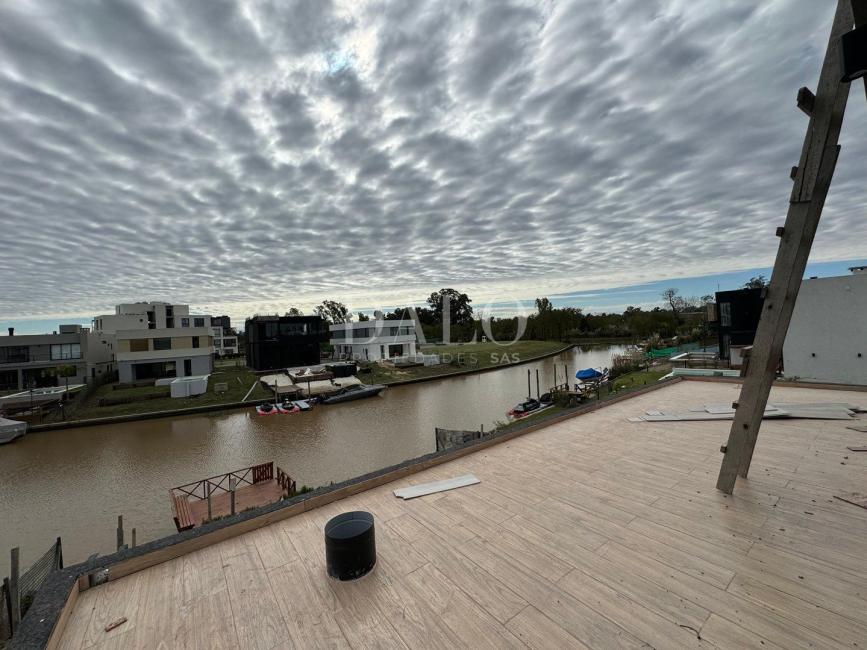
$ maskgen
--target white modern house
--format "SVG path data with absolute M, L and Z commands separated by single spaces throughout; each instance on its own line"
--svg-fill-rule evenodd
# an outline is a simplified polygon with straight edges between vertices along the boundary
M 180 328 L 176 327 L 141 330 L 126 330 L 117 332 L 115 354 L 120 382 L 131 382 L 140 380 L 208 375 L 213 371 L 213 347 L 210 327 L 200 327 Z
M 114 337 L 115 358 L 120 382 L 126 383 L 140 380 L 207 375 L 213 371 L 214 342 L 210 315 L 190 314 L 189 305 L 177 305 L 161 302 L 141 302 L 116 305 L 115 314 L 100 315 L 93 319 L 94 330 Z
M 210 317 L 202 315 L 190 317 L 188 305 L 175 305 L 163 302 L 138 302 L 134 303 L 119 304 L 115 308 L 115 313 L 98 316 L 93 319 L 93 330 L 109 333 L 125 330 L 146 329 L 169 329 L 177 327 L 210 327 Z
M 237 355 L 239 350 L 238 345 L 238 340 L 237 336 L 224 334 L 225 330 L 222 326 L 211 326 L 214 351 L 215 355 L 220 357 Z
M 783 349 L 784 375 L 806 381 L 867 385 L 867 267 L 853 267 L 851 275 L 809 279 L 802 282 Z
M 338 323 L 330 325 L 330 342 L 337 356 L 362 361 L 376 361 L 390 358 L 417 355 L 416 322 L 411 320 L 373 320 L 354 323 Z

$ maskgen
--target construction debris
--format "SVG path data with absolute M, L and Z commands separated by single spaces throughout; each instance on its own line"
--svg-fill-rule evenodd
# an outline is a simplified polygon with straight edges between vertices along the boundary
M 473 474 L 467 474 L 462 476 L 444 480 L 394 490 L 394 495 L 406 500 L 413 498 L 466 486 L 480 483 L 480 480 L 476 478 Z
M 852 420 L 856 412 L 863 412 L 864 408 L 846 403 L 789 403 L 778 402 L 768 403 L 764 411 L 763 419 L 776 418 L 820 419 L 825 420 Z M 649 410 L 642 416 L 627 418 L 631 422 L 705 421 L 710 420 L 734 420 L 735 409 L 733 404 L 710 404 L 699 407 L 694 407 L 683 413 L 666 412 L 659 410 Z M 862 428 L 867 432 L 867 426 Z M 863 430 L 860 426 L 857 430 Z
M 859 493 L 848 493 L 840 495 L 834 495 L 836 499 L 867 509 L 867 495 Z
M 127 622 L 128 619 L 125 617 L 121 617 L 106 625 L 104 629 L 106 633 L 113 630 L 123 624 Z

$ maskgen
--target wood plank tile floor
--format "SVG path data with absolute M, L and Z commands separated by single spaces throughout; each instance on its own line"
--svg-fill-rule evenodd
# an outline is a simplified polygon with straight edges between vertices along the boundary
M 844 421 L 765 421 L 748 480 L 739 482 L 734 496 L 724 496 L 714 487 L 730 422 L 630 423 L 626 419 L 650 409 L 678 410 L 701 404 L 734 402 L 736 385 L 685 381 L 534 432 L 446 464 L 151 568 L 81 594 L 61 640 L 61 648 L 310 648 L 314 647 L 749 648 L 855 648 L 867 644 L 867 510 L 833 499 L 835 491 L 867 491 L 867 454 L 846 451 L 846 445 L 865 444 L 865 434 L 848 430 Z M 375 514 L 379 564 L 371 574 L 354 583 L 333 582 L 325 575 L 323 525 L 332 515 L 358 508 Z M 481 478 L 481 484 L 406 501 L 394 498 L 393 489 L 470 472 Z M 771 398 L 781 401 L 845 401 L 867 405 L 867 393 L 776 387 Z M 129 622 L 106 634 L 103 625 L 121 615 Z

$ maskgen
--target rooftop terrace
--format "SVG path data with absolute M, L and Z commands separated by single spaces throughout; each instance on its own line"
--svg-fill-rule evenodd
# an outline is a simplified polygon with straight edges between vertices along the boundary
M 631 423 L 626 418 L 654 408 L 681 410 L 700 404 L 733 402 L 738 384 L 683 381 L 478 451 L 442 465 L 301 514 L 80 593 L 60 639 L 59 648 L 213 647 L 532 647 L 779 648 L 854 648 L 867 642 L 867 510 L 833 499 L 835 493 L 867 490 L 867 455 L 846 451 L 846 445 L 864 445 L 867 434 L 846 429 L 847 421 L 764 421 L 748 481 L 740 481 L 733 497 L 714 489 L 730 421 Z M 354 509 L 370 510 L 376 516 L 378 564 L 374 572 L 354 583 L 338 583 L 325 576 L 323 526 L 332 515 Z M 405 501 L 393 497 L 392 489 L 470 472 L 482 480 L 479 485 Z M 867 403 L 867 393 L 775 387 L 771 400 Z M 108 633 L 104 627 L 122 616 L 129 620 Z

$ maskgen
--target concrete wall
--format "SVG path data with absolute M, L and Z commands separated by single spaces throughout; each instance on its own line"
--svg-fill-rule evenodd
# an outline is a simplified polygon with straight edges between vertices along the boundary
M 786 377 L 810 381 L 867 385 L 867 274 L 855 274 L 846 276 L 803 280 L 783 349 L 784 371 Z
M 148 325 L 146 316 L 143 314 L 107 314 L 94 317 L 93 322 L 94 330 L 109 333 L 113 333 L 124 330 L 147 329 Z

